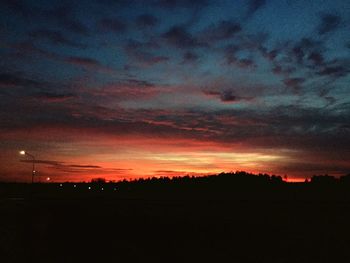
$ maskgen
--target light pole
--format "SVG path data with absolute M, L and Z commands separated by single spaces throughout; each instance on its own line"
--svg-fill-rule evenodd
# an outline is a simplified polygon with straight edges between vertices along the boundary
M 20 152 L 21 155 L 26 155 L 32 158 L 32 181 L 31 181 L 33 185 L 34 181 L 34 176 L 36 172 L 35 169 L 35 156 L 31 154 L 26 151 L 23 150 L 21 151 Z

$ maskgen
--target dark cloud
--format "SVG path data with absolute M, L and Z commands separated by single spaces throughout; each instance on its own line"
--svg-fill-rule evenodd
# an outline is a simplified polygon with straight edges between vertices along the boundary
M 291 55 L 296 59 L 297 63 L 301 64 L 305 63 L 307 59 L 311 60 L 315 62 L 317 59 L 321 59 L 322 54 L 321 56 L 320 50 L 323 49 L 322 44 L 322 43 L 309 38 L 303 38 L 299 41 L 298 41 L 292 49 Z
M 51 160 L 34 160 L 34 163 L 39 164 L 45 164 L 54 166 L 58 169 L 66 170 L 68 171 L 72 171 L 68 168 L 88 169 L 99 169 L 103 168 L 101 166 L 93 165 L 75 164 L 67 164 L 64 162 L 55 161 Z M 33 163 L 33 160 L 20 160 L 20 162 L 31 163 Z
M 199 57 L 196 53 L 189 51 L 188 51 L 184 53 L 183 58 L 183 63 L 191 63 L 196 62 L 199 58 Z
M 249 58 L 239 58 L 238 55 L 239 51 L 243 48 L 242 47 L 235 45 L 228 45 L 224 50 L 224 56 L 227 64 L 229 65 L 233 65 L 237 66 L 241 68 L 254 68 L 257 66 L 256 65 L 253 59 Z
M 244 98 L 236 95 L 236 92 L 232 89 L 225 89 L 217 91 L 218 90 L 210 90 L 204 89 L 203 92 L 206 95 L 215 97 L 219 98 L 222 102 L 234 102 L 245 101 L 249 100 L 248 98 Z
M 295 89 L 299 89 L 304 82 L 305 82 L 305 78 L 286 78 L 288 79 L 284 79 L 283 82 L 287 87 L 290 87 Z
M 0 86 L 5 87 L 12 87 L 21 86 L 26 87 L 41 86 L 41 83 L 35 80 L 22 77 L 21 74 L 6 73 L 2 73 L 1 75 L 0 73 Z
M 97 71 L 106 73 L 113 72 L 112 68 L 102 64 L 101 62 L 95 59 L 87 57 L 70 56 L 68 57 L 39 48 L 31 42 L 22 42 L 11 46 L 16 52 L 16 58 L 25 58 L 29 57 L 32 59 L 37 59 L 36 56 L 40 56 L 44 58 L 49 59 L 55 62 L 66 63 L 77 66 L 87 69 L 92 69 Z
M 73 32 L 81 35 L 88 36 L 89 34 L 89 30 L 85 25 L 80 22 L 76 20 L 71 19 L 67 19 L 63 21 L 63 22 L 65 29 L 71 32 Z
M 333 173 L 340 174 L 344 174 L 345 171 L 349 171 L 350 167 L 346 164 L 336 163 L 338 164 L 332 163 L 328 163 L 326 162 L 330 160 L 325 160 L 323 163 L 315 162 L 314 163 L 299 161 L 292 162 L 287 164 L 283 164 L 280 169 L 281 169 L 281 172 L 285 172 L 287 173 L 291 172 L 298 171 L 301 173 L 305 173 L 312 172 L 315 174 L 321 174 L 328 173 L 335 174 Z
M 169 57 L 164 56 L 160 56 L 154 55 L 150 53 L 146 52 L 137 52 L 139 53 L 135 54 L 134 58 L 143 65 L 150 66 L 160 63 L 165 62 L 169 60 Z
M 17 14 L 23 17 L 28 18 L 32 17 L 36 14 L 37 10 L 31 6 L 26 3 L 25 1 L 21 0 L 4 0 L 0 3 L 4 4 L 14 11 Z
M 313 64 L 318 65 L 322 65 L 324 62 L 324 58 L 321 52 L 316 51 L 312 51 L 307 57 L 308 60 L 313 62 Z
M 171 28 L 168 31 L 162 35 L 165 40 L 170 44 L 176 47 L 181 48 L 189 48 L 201 46 L 204 44 L 202 43 L 201 43 L 187 31 L 185 27 L 181 26 L 175 26 Z
M 220 97 L 221 101 L 226 102 L 234 102 L 238 100 L 239 100 L 232 90 L 225 90 L 221 92 Z
M 73 64 L 78 65 L 84 66 L 91 67 L 101 66 L 101 63 L 95 59 L 84 57 L 80 57 L 73 56 L 66 58 L 66 62 Z
M 288 86 L 296 86 L 288 80 L 291 76 L 289 76 L 297 70 L 308 72 L 309 78 L 313 78 L 319 76 L 339 77 L 347 75 L 347 69 L 346 71 L 347 64 L 346 60 L 341 61 L 336 59 L 326 61 L 325 53 L 327 49 L 324 42 L 315 40 L 311 38 L 303 38 L 295 43 L 290 42 L 286 43 L 284 48 L 280 48 L 277 56 L 271 61 L 273 65 L 273 73 L 287 76 L 285 83 Z
M 147 81 L 141 81 L 130 79 L 126 79 L 119 82 L 114 83 L 110 83 L 102 87 L 96 89 L 92 89 L 86 90 L 86 95 L 92 97 L 97 98 L 101 98 L 106 101 L 109 100 L 115 102 L 123 101 L 132 99 L 133 100 L 149 98 L 156 96 L 160 93 L 160 89 L 153 84 Z M 104 112 L 106 116 L 110 116 L 111 111 L 107 109 Z
M 150 40 L 150 41 L 143 42 L 131 39 L 129 39 L 124 47 L 127 52 L 132 52 L 136 50 L 144 50 L 157 49 L 160 47 L 158 43 L 155 41 Z
M 148 138 L 195 139 L 196 141 L 215 142 L 228 146 L 236 142 L 243 142 L 247 146 L 260 147 L 270 149 L 297 149 L 299 153 L 305 150 L 320 152 L 335 151 L 340 154 L 348 154 L 350 149 L 349 129 L 339 129 L 346 125 L 350 111 L 349 104 L 338 105 L 326 109 L 311 107 L 290 106 L 284 105 L 277 107 L 265 107 L 209 111 L 197 109 L 185 110 L 171 110 L 141 109 L 129 110 L 118 108 L 97 107 L 91 105 L 78 103 L 66 105 L 62 104 L 47 105 L 44 111 L 35 104 L 26 104 L 21 102 L 22 111 L 17 123 L 12 120 L 7 128 L 13 131 L 25 129 L 33 141 L 31 130 L 41 139 L 42 134 L 47 134 L 47 127 L 50 131 L 50 136 L 60 138 L 67 135 L 67 141 L 70 136 L 81 138 L 82 134 L 90 138 L 103 135 L 105 141 L 110 137 L 119 139 L 124 135 L 129 137 L 141 135 Z M 207 95 L 230 103 L 251 100 L 243 97 L 233 89 L 211 90 L 202 90 Z M 8 103 L 0 107 L 1 111 L 5 108 L 10 112 L 19 107 L 14 103 Z M 116 87 L 115 91 L 119 92 L 120 88 Z M 92 92 L 92 96 L 96 99 L 96 95 Z M 40 122 L 40 127 L 36 124 Z
M 334 105 L 337 101 L 338 100 L 331 96 L 325 96 L 324 98 L 328 103 L 328 105 Z
M 61 57 L 59 60 L 69 64 L 80 67 L 86 70 L 93 70 L 106 73 L 110 73 L 114 71 L 114 69 L 108 66 L 104 65 L 99 61 L 93 58 L 85 57 L 72 56 L 68 57 Z
M 61 162 L 49 160 L 34 160 L 34 163 L 39 164 L 46 164 L 55 166 L 64 164 Z M 20 162 L 33 163 L 33 160 L 20 160 Z
M 296 68 L 294 67 L 289 66 L 283 67 L 280 65 L 275 65 L 272 70 L 274 74 L 281 75 L 288 75 L 296 71 Z
M 36 46 L 33 42 L 27 41 L 23 41 L 25 42 L 21 42 L 11 45 L 11 47 L 14 51 L 17 58 L 22 58 L 29 57 L 35 55 L 36 55 L 50 59 L 54 59 L 56 60 L 60 58 L 60 56 L 50 51 L 45 50 Z
M 36 93 L 33 97 L 40 100 L 40 101 L 47 102 L 60 102 L 68 100 L 77 97 L 75 94 L 71 93 L 61 93 L 43 92 L 39 92 L 41 93 Z
M 86 36 L 89 34 L 89 30 L 84 24 L 77 20 L 75 15 L 74 12 L 74 7 L 70 5 L 65 5 L 44 12 L 44 16 L 49 20 L 53 20 L 56 22 L 66 30 L 70 32 Z
M 143 43 L 136 41 L 131 40 L 125 45 L 125 50 L 128 55 L 133 61 L 134 62 L 142 66 L 151 66 L 160 63 L 168 61 L 170 59 L 166 56 L 158 55 L 155 55 L 149 51 L 152 47 L 153 50 L 154 46 L 153 43 Z
M 236 55 L 240 50 L 240 47 L 232 44 L 226 47 L 225 46 L 224 53 L 225 59 L 227 64 L 231 64 L 235 62 L 237 60 Z
M 110 8 L 112 6 L 116 6 L 120 8 L 122 8 L 129 5 L 130 3 L 135 4 L 138 2 L 145 3 L 146 0 L 99 0 L 97 4 L 106 5 Z
M 138 27 L 143 28 L 148 27 L 152 27 L 157 25 L 159 21 L 158 20 L 155 16 L 148 14 L 144 14 L 139 16 L 136 18 L 136 23 Z
M 321 71 L 318 72 L 318 74 L 323 76 L 338 77 L 343 77 L 349 74 L 350 72 L 350 68 L 342 65 L 336 65 L 334 66 L 328 66 L 324 67 Z
M 341 24 L 342 20 L 340 16 L 332 14 L 323 14 L 321 17 L 321 21 L 319 26 L 318 26 L 317 30 L 320 35 L 323 35 L 330 32 L 335 30 L 338 29 Z
M 108 31 L 116 33 L 122 33 L 126 31 L 127 27 L 127 25 L 119 19 L 117 18 L 105 18 L 101 20 L 100 20 L 98 24 L 99 28 L 104 31 Z
M 250 0 L 248 6 L 247 16 L 251 16 L 252 15 L 257 11 L 263 7 L 266 3 L 266 0 Z
M 91 165 L 67 165 L 68 167 L 75 168 L 81 168 L 94 169 L 98 169 L 102 168 L 101 166 Z
M 126 79 L 126 83 L 130 85 L 133 85 L 145 87 L 153 87 L 156 86 L 152 83 L 148 81 L 136 79 Z
M 225 21 L 220 21 L 218 24 L 212 25 L 209 27 L 202 33 L 203 37 L 202 38 L 209 42 L 215 41 L 226 40 L 231 38 L 236 34 L 242 30 L 241 26 L 237 23 L 232 21 L 223 20 Z
M 194 9 L 198 8 L 202 8 L 208 5 L 208 1 L 206 0 L 158 0 L 157 3 L 157 5 L 163 8 L 171 9 L 178 8 L 194 8 Z
M 80 48 L 86 48 L 86 45 L 82 44 L 72 41 L 67 38 L 59 31 L 54 30 L 50 30 L 42 29 L 43 30 L 38 30 L 30 33 L 30 36 L 38 40 L 47 40 L 54 44 L 59 45 L 65 45 Z
M 256 65 L 252 59 L 244 58 L 246 59 L 239 59 L 234 63 L 238 66 L 242 68 L 249 68 L 256 67 Z
M 86 37 L 89 33 L 89 29 L 82 23 L 77 19 L 73 5 L 63 5 L 59 7 L 47 10 L 48 9 L 41 8 L 37 5 L 29 2 L 31 1 L 13 0 L 5 0 L 5 4 L 9 7 L 16 13 L 20 15 L 26 19 L 30 22 L 34 20 L 42 21 L 42 23 L 48 26 L 54 25 L 55 27 L 58 26 L 62 29 L 69 32 L 78 34 Z
M 313 153 L 317 155 L 321 148 L 327 155 L 327 151 L 344 152 L 348 146 L 340 145 L 350 139 L 345 139 L 347 135 L 336 132 L 341 125 L 344 124 L 345 116 L 349 111 L 339 114 L 333 112 L 329 112 L 329 109 L 321 110 L 317 108 L 303 108 L 296 106 L 282 106 L 280 107 L 275 107 L 267 111 L 254 112 L 236 112 L 235 116 L 239 116 L 238 122 L 246 116 L 251 120 L 255 127 L 254 131 L 248 130 L 246 124 L 241 127 L 231 127 L 232 131 L 226 130 L 226 140 L 228 141 L 230 137 L 239 137 L 245 126 L 246 128 L 246 134 L 242 133 L 242 136 L 251 141 L 255 146 L 271 147 L 274 148 L 285 147 L 291 149 L 317 151 Z M 257 136 L 255 140 L 253 136 Z
M 261 44 L 258 49 L 262 54 L 264 57 L 270 61 L 274 61 L 278 55 L 280 51 L 281 50 L 275 49 L 273 49 L 269 51 L 265 46 L 264 48 Z
M 302 38 L 302 39 L 293 44 L 292 42 L 285 43 L 285 47 L 279 49 L 279 54 L 271 61 L 273 65 L 272 72 L 275 74 L 285 76 L 283 81 L 286 86 L 294 89 L 297 94 L 303 89 L 304 92 L 308 92 L 308 85 L 303 85 L 306 80 L 305 78 L 293 78 L 292 73 L 301 72 L 307 73 L 309 79 L 312 79 L 313 83 L 318 83 L 320 89 L 327 83 L 334 81 L 338 78 L 345 77 L 350 73 L 349 60 L 346 58 L 327 60 L 325 54 L 329 48 L 325 44 L 324 42 L 309 38 Z M 324 95 L 322 99 L 326 100 L 329 106 L 336 102 L 329 95 L 327 100 Z M 234 56 L 231 55 L 231 60 L 234 60 Z M 328 77 L 320 79 L 319 76 Z

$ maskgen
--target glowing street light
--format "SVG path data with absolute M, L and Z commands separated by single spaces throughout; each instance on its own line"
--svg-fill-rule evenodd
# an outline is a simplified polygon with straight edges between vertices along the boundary
M 32 157 L 32 185 L 34 182 L 34 176 L 36 172 L 35 169 L 35 156 L 27 152 L 28 151 L 21 150 L 19 153 L 22 155 L 26 155 L 30 157 L 31 159 Z

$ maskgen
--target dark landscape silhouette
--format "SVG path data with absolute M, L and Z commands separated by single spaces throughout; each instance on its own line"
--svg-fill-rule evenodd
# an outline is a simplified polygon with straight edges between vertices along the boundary
M 345 262 L 350 258 L 348 251 L 350 237 L 350 231 L 348 227 L 350 216 L 350 175 L 337 178 L 328 175 L 316 176 L 303 183 L 287 183 L 278 176 L 270 176 L 265 174 L 255 175 L 244 172 L 237 172 L 201 177 L 150 178 L 131 181 L 107 182 L 102 178 L 98 178 L 89 183 L 39 183 L 35 184 L 13 183 L 4 183 L 0 184 L 1 210 L 1 262 L 150 262 L 154 261 L 177 262 Z

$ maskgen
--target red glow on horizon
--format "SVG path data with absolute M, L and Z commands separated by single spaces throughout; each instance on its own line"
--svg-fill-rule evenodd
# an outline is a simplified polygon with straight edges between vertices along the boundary
M 254 147 L 249 143 L 237 142 L 228 144 L 223 142 L 179 137 L 169 138 L 165 136 L 157 138 L 135 134 L 119 134 L 115 135 L 95 129 L 80 129 L 65 127 L 50 127 L 38 126 L 35 130 L 30 128 L 25 133 L 22 129 L 12 133 L 1 132 L 0 137 L 11 141 L 15 141 L 19 149 L 23 148 L 27 149 L 36 156 L 38 175 L 43 180 L 49 177 L 51 182 L 61 182 L 70 181 L 74 182 L 89 181 L 94 178 L 102 177 L 108 180 L 117 180 L 155 177 L 194 176 L 201 176 L 211 174 L 218 174 L 222 172 L 241 171 L 257 174 L 262 173 L 288 176 L 287 182 L 301 182 L 312 175 L 326 173 L 322 170 L 316 171 L 309 169 L 304 171 L 297 164 L 300 153 L 283 149 L 267 149 Z M 10 181 L 29 181 L 30 165 L 18 153 L 18 149 L 14 150 L 10 148 L 2 151 L 0 156 L 3 161 L 0 172 L 7 175 L 1 180 Z M 307 160 L 314 166 L 321 161 L 305 154 L 301 157 Z M 49 141 L 43 144 L 41 140 L 42 136 L 48 137 L 50 133 Z M 337 162 L 343 166 L 348 165 L 341 160 Z M 332 161 L 324 160 L 323 164 L 327 164 Z M 287 168 L 292 164 L 292 168 Z

